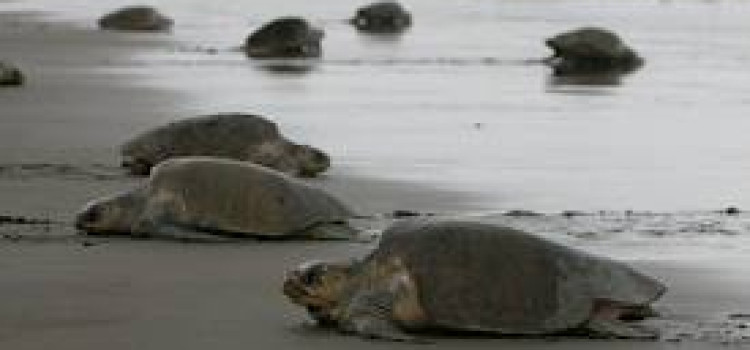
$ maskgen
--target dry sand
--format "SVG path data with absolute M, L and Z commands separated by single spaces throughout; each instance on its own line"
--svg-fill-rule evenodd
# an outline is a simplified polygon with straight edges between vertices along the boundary
M 37 14 L 0 14 L 0 56 L 21 65 L 29 75 L 28 87 L 0 90 L 0 111 L 3 121 L 0 136 L 0 214 L 49 220 L 49 224 L 0 223 L 0 349 L 22 350 L 27 349 L 237 349 L 260 348 L 289 349 L 343 349 L 351 347 L 505 349 L 699 349 L 750 346 L 747 329 L 750 319 L 739 317 L 730 320 L 730 313 L 750 313 L 750 259 L 742 258 L 719 261 L 632 262 L 665 281 L 671 291 L 657 304 L 665 317 L 649 322 L 664 331 L 664 338 L 678 341 L 635 342 L 576 339 L 536 339 L 440 338 L 432 346 L 370 342 L 312 328 L 303 311 L 286 302 L 279 289 L 284 269 L 311 258 L 326 259 L 363 254 L 370 246 L 364 243 L 275 242 L 203 245 L 121 239 L 94 239 L 77 236 L 69 222 L 73 212 L 89 199 L 133 186 L 136 181 L 122 176 L 116 166 L 115 146 L 143 125 L 138 121 L 166 119 L 180 113 L 180 93 L 139 86 L 140 68 L 117 66 L 132 53 L 171 45 L 166 37 L 95 32 L 58 23 L 47 23 Z M 448 212 L 476 209 L 480 200 L 464 194 L 415 185 L 334 174 L 320 182 L 366 213 L 382 213 L 397 209 Z M 89 128 L 94 119 L 102 127 Z

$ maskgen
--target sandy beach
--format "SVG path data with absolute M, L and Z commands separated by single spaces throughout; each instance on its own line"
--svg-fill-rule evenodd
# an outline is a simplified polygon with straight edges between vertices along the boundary
M 635 259 L 629 262 L 662 280 L 670 290 L 656 305 L 662 316 L 646 323 L 662 331 L 662 339 L 651 342 L 555 338 L 549 339 L 435 338 L 433 344 L 421 345 L 374 342 L 315 329 L 301 309 L 289 303 L 279 291 L 284 270 L 306 260 L 358 256 L 371 249 L 372 244 L 319 242 L 247 242 L 231 244 L 188 244 L 165 241 L 136 241 L 125 238 L 92 238 L 79 236 L 70 223 L 73 215 L 86 201 L 135 186 L 139 180 L 124 176 L 118 166 L 116 147 L 126 138 L 145 127 L 188 114 L 188 97 L 177 89 L 156 88 L 143 82 L 148 78 L 148 67 L 128 63 L 130 57 L 151 51 L 168 52 L 176 46 L 167 36 L 102 32 L 53 21 L 39 13 L 0 13 L 0 58 L 20 65 L 29 76 L 28 85 L 18 89 L 0 89 L 0 112 L 4 119 L 0 134 L 0 215 L 39 222 L 14 222 L 0 219 L 0 348 L 12 350 L 73 349 L 344 349 L 352 348 L 527 349 L 697 349 L 750 348 L 750 257 L 737 254 L 708 259 Z M 442 213 L 462 213 L 489 210 L 487 200 L 476 193 L 440 189 L 434 186 L 335 172 L 316 181 L 364 214 L 381 214 L 399 210 Z

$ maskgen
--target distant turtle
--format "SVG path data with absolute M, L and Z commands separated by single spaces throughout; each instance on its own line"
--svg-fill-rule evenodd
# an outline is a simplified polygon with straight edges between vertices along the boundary
M 545 41 L 546 45 L 553 50 L 553 56 L 548 59 L 555 73 L 559 75 L 616 71 L 625 72 L 632 70 L 642 65 L 643 60 L 634 50 L 629 47 L 614 33 L 605 29 L 593 27 L 585 27 L 579 29 L 559 34 Z
M 412 25 L 412 16 L 402 5 L 397 2 L 391 1 L 376 2 L 358 9 L 354 17 L 349 21 L 353 26 L 359 30 L 364 32 L 381 33 L 400 33 Z
M 128 192 L 87 204 L 76 217 L 76 228 L 91 234 L 117 234 L 141 237 L 166 237 L 190 240 L 220 240 L 224 237 L 251 237 L 275 239 L 288 238 L 331 239 L 349 239 L 355 237 L 355 231 L 347 225 L 346 220 L 353 214 L 344 204 L 324 191 L 276 171 L 249 163 L 209 157 L 188 157 L 168 160 L 155 167 L 149 179 L 141 186 Z
M 350 262 L 332 263 L 314 262 L 305 264 L 287 274 L 283 289 L 290 301 L 305 307 L 318 324 L 368 337 L 395 340 L 414 340 L 408 333 L 419 331 L 479 332 L 498 335 L 535 336 L 566 333 L 628 338 L 654 338 L 654 332 L 632 326 L 623 321 L 649 315 L 649 305 L 666 290 L 663 285 L 621 263 L 588 254 L 515 229 L 476 222 L 452 221 L 433 221 L 422 219 L 399 223 L 385 231 L 377 247 L 365 258 Z
M 246 40 L 244 50 L 249 57 L 256 58 L 316 58 L 322 56 L 322 49 L 321 45 L 324 34 L 322 30 L 314 27 L 310 23 L 304 19 L 299 17 L 283 17 L 274 20 L 264 25 L 250 35 Z
M 170 18 L 162 14 L 155 8 L 148 6 L 128 6 L 105 15 L 98 20 L 99 27 L 103 29 L 129 31 L 149 31 L 153 32 L 168 31 L 172 28 L 174 21 Z
M 19 86 L 23 85 L 25 81 L 25 77 L 19 68 L 11 64 L 6 62 L 0 61 L 0 86 Z
M 313 177 L 330 168 L 330 159 L 324 152 L 311 146 L 295 144 L 281 135 L 276 124 L 260 116 L 240 113 L 226 113 L 189 118 L 173 122 L 151 130 L 139 135 L 127 142 L 121 147 L 122 165 L 136 175 L 147 175 L 152 167 L 160 162 L 173 157 L 196 156 L 208 156 L 248 161 L 300 177 Z

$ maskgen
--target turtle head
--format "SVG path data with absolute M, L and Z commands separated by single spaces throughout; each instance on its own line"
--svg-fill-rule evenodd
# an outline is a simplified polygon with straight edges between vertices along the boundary
M 136 218 L 140 213 L 140 207 L 141 203 L 135 193 L 127 193 L 113 197 L 95 201 L 89 203 L 82 208 L 77 215 L 75 221 L 75 227 L 80 230 L 88 234 L 125 234 L 129 233 Z
M 169 156 L 164 154 L 164 152 L 158 152 L 158 149 L 147 142 L 142 141 L 140 138 L 127 142 L 121 146 L 120 153 L 122 157 L 121 166 L 126 169 L 131 175 L 140 176 L 145 176 L 149 175 L 151 168 L 161 159 L 150 159 L 149 154 L 162 154 L 161 161 Z
M 123 159 L 121 163 L 122 167 L 127 169 L 130 174 L 136 176 L 148 176 L 152 167 L 152 164 L 143 158 L 138 157 L 134 156 L 123 156 Z
M 305 145 L 297 145 L 294 149 L 294 155 L 298 162 L 299 175 L 305 177 L 314 177 L 328 169 L 330 166 L 330 159 L 328 155 L 319 149 Z
M 337 324 L 336 310 L 351 280 L 352 264 L 347 262 L 338 263 L 316 262 L 304 263 L 297 268 L 287 273 L 283 287 L 284 294 L 294 303 L 306 308 L 312 317 L 321 325 L 327 326 Z

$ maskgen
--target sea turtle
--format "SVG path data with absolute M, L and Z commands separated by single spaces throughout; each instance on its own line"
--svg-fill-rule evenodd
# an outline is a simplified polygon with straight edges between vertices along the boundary
M 173 157 L 196 156 L 208 156 L 248 161 L 301 177 L 313 177 L 326 170 L 330 165 L 330 158 L 322 151 L 310 146 L 293 143 L 281 135 L 276 124 L 260 116 L 240 113 L 226 113 L 189 118 L 172 122 L 139 135 L 127 142 L 121 147 L 122 165 L 135 175 L 147 175 L 152 167 L 160 162 Z
M 155 8 L 148 6 L 129 6 L 114 11 L 105 15 L 98 20 L 99 27 L 103 29 L 129 31 L 149 31 L 154 32 L 165 31 L 169 31 L 172 27 L 174 23 L 172 19 L 162 14 Z
M 5 86 L 19 86 L 24 84 L 25 78 L 23 74 L 19 68 L 14 65 L 7 62 L 0 61 L 0 87 Z
M 327 239 L 346 239 L 355 238 L 355 230 L 348 226 L 346 219 L 352 216 L 352 211 L 338 200 L 322 190 L 279 172 L 250 163 L 210 157 L 188 157 L 170 159 L 158 165 L 144 184 L 130 191 L 87 204 L 76 217 L 76 228 L 91 234 L 121 234 L 139 237 L 168 237 L 189 240 L 222 240 L 227 237 L 252 237 L 273 239 L 292 238 Z
M 548 61 L 557 75 L 616 71 L 625 72 L 635 69 L 643 63 L 643 59 L 632 49 L 625 44 L 615 33 L 605 29 L 594 27 L 585 27 L 562 33 L 546 40 L 545 44 L 553 51 L 553 55 Z
M 381 33 L 400 33 L 412 25 L 412 15 L 400 4 L 393 1 L 376 2 L 358 9 L 354 17 L 349 22 L 357 29 L 364 32 Z
M 274 20 L 264 25 L 250 35 L 246 40 L 244 48 L 246 54 L 252 58 L 319 58 L 322 54 L 321 44 L 324 34 L 322 30 L 314 27 L 305 19 L 298 17 L 283 17 Z
M 304 264 L 288 273 L 283 286 L 284 293 L 291 301 L 304 307 L 319 324 L 368 337 L 395 340 L 414 340 L 409 333 L 420 331 L 478 332 L 499 335 L 534 336 L 581 332 L 591 335 L 628 338 L 654 338 L 654 332 L 628 325 L 624 320 L 645 316 L 652 309 L 648 306 L 666 290 L 661 283 L 632 269 L 624 264 L 585 253 L 519 230 L 485 223 L 454 220 L 418 219 L 398 223 L 384 232 L 377 247 L 365 258 L 346 262 L 312 262 Z

